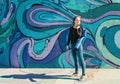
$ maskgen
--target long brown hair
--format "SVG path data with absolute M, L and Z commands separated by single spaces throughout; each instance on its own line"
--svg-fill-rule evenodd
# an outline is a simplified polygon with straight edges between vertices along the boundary
M 77 31 L 78 34 L 81 38 L 82 34 L 82 28 L 78 28 Z M 75 20 L 77 17 L 79 17 L 81 18 L 81 16 L 75 16 L 73 20 L 73 25 Z
M 82 28 L 78 28 L 77 31 L 78 34 L 81 38 L 82 34 Z

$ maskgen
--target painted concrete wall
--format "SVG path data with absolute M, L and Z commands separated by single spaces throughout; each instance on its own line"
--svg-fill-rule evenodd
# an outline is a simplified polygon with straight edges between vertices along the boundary
M 3 68 L 13 67 L 28 68 L 70 68 L 74 66 L 73 59 L 72 60 L 71 50 L 67 51 L 66 52 L 65 46 L 66 46 L 69 29 L 72 24 L 72 21 L 75 15 L 79 15 L 82 16 L 82 21 L 81 25 L 87 30 L 87 35 L 85 39 L 83 40 L 84 56 L 87 66 L 87 67 L 92 68 L 120 68 L 120 38 L 119 40 L 120 34 L 120 1 L 118 0 L 0 0 L 0 67 Z

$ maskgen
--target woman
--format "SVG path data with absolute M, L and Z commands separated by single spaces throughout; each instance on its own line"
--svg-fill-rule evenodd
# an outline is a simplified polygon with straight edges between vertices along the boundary
M 73 25 L 70 29 L 69 36 L 68 35 L 68 40 L 67 44 L 66 49 L 69 49 L 69 45 L 71 41 L 72 55 L 74 60 L 75 66 L 75 72 L 71 75 L 73 76 L 77 76 L 78 74 L 78 69 L 79 67 L 77 62 L 79 61 L 79 65 L 81 65 L 82 71 L 82 77 L 81 75 L 80 79 L 83 80 L 86 78 L 86 66 L 83 56 L 83 48 L 81 42 L 81 41 L 85 36 L 85 30 L 80 26 L 81 18 L 80 16 L 76 16 L 73 20 Z

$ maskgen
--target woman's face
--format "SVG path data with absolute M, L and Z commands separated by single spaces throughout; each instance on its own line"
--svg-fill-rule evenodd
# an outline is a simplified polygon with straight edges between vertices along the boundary
M 80 17 L 76 17 L 74 21 L 74 25 L 75 25 L 79 26 L 80 24 L 81 17 L 80 19 Z

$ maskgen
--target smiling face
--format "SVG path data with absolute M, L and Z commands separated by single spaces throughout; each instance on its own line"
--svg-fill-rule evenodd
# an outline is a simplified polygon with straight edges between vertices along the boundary
M 74 23 L 74 27 L 75 25 L 76 27 L 80 25 L 81 18 L 79 17 L 81 16 L 76 16 L 73 23 Z

